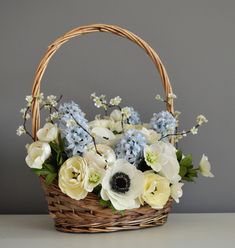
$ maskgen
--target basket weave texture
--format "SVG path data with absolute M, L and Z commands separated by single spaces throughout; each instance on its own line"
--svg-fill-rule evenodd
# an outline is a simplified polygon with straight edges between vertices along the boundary
M 41 182 L 48 204 L 49 213 L 54 218 L 55 224 L 55 228 L 60 231 L 77 233 L 84 232 L 90 233 L 103 232 L 110 232 L 124 230 L 137 229 L 162 225 L 166 222 L 169 213 L 171 209 L 172 201 L 171 197 L 162 210 L 156 210 L 146 205 L 142 206 L 138 209 L 126 210 L 123 214 L 119 213 L 115 213 L 109 208 L 100 205 L 98 196 L 93 193 L 89 193 L 85 199 L 77 201 L 72 199 L 66 195 L 62 193 L 56 182 L 48 186 L 44 182 L 43 178 L 41 178 Z M 162 62 L 156 52 L 152 49 L 150 45 L 133 33 L 117 26 L 104 24 L 91 24 L 93 25 L 82 26 L 71 30 L 54 41 L 48 48 L 40 62 L 36 71 L 32 91 L 32 95 L 35 99 L 32 105 L 32 132 L 35 139 L 37 139 L 36 135 L 37 131 L 40 127 L 40 111 L 37 97 L 40 93 L 41 80 L 48 65 L 50 60 L 59 48 L 65 43 L 71 39 L 78 36 L 95 32 L 107 32 L 126 38 L 136 44 L 143 49 L 153 62 L 159 73 L 166 97 L 172 92 L 172 88 L 169 79 L 168 75 Z M 166 103 L 166 107 L 169 112 L 174 113 L 173 101 Z
M 61 191 L 56 183 L 46 186 L 42 178 L 41 181 L 45 194 L 48 205 L 49 212 L 55 223 L 55 228 L 60 231 L 66 232 L 77 233 L 81 232 L 86 233 L 109 232 L 124 230 L 138 229 L 162 225 L 167 221 L 168 213 L 171 211 L 172 200 L 171 197 L 162 210 L 156 210 L 146 205 L 136 209 L 126 210 L 123 212 L 115 212 L 111 209 L 100 205 L 98 196 L 93 193 L 89 193 L 85 199 L 79 201 L 72 199 L 63 193 Z

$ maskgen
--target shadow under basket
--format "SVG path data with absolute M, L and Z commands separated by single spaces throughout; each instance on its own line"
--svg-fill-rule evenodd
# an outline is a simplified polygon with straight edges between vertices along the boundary
M 167 220 L 168 215 L 171 209 L 172 201 L 171 197 L 162 210 L 156 210 L 146 205 L 136 209 L 126 210 L 123 212 L 114 211 L 107 207 L 100 205 L 98 196 L 93 193 L 89 193 L 85 199 L 79 200 L 72 199 L 63 193 L 61 191 L 56 183 L 47 186 L 45 183 L 43 178 L 41 178 L 41 183 L 43 187 L 48 205 L 49 213 L 54 220 L 55 224 L 55 227 L 58 231 L 74 233 L 86 233 L 109 232 L 138 229 L 163 225 Z

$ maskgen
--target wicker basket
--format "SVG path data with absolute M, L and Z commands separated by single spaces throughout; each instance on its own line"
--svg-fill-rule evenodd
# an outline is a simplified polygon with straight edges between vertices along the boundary
M 156 210 L 146 205 L 143 206 L 137 209 L 127 210 L 123 214 L 119 213 L 115 213 L 109 208 L 101 206 L 97 196 L 90 192 L 85 199 L 78 201 L 72 199 L 61 192 L 56 182 L 47 187 L 42 177 L 41 181 L 48 204 L 49 212 L 52 217 L 55 221 L 55 226 L 58 231 L 78 233 L 83 232 L 91 233 L 100 232 L 110 232 L 124 230 L 137 229 L 162 225 L 166 222 L 169 213 L 171 209 L 172 200 L 171 197 L 162 210 Z M 49 46 L 38 67 L 36 73 L 32 90 L 32 94 L 35 98 L 40 92 L 40 84 L 44 73 L 51 58 L 62 45 L 71 39 L 80 35 L 96 32 L 108 32 L 128 39 L 140 46 L 149 56 L 155 65 L 160 75 L 161 79 L 166 95 L 173 92 L 172 90 L 168 75 L 159 57 L 153 49 L 143 40 L 131 32 L 117 26 L 102 24 L 92 24 L 94 25 L 81 26 L 70 31 L 56 40 Z M 33 135 L 36 139 L 36 133 L 40 126 L 40 117 L 39 104 L 36 97 L 32 107 L 32 129 Z M 173 113 L 173 102 L 171 103 L 167 103 L 167 110 Z

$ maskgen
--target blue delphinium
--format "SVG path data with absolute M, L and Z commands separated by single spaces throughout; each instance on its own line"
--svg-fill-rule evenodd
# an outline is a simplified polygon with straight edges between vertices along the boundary
M 140 161 L 142 160 L 144 147 L 146 143 L 146 140 L 143 134 L 136 130 L 128 130 L 124 135 L 124 136 L 116 146 L 115 152 L 117 157 L 117 158 L 121 158 L 126 160 L 137 167 Z
M 85 130 L 89 130 L 88 124 L 88 120 L 85 117 L 85 115 L 80 108 L 79 105 L 72 101 L 70 102 L 64 103 L 60 105 L 58 110 L 59 116 L 58 124 L 61 131 L 62 138 L 64 138 L 65 142 L 65 151 L 68 157 L 70 157 L 74 155 L 82 155 L 83 152 L 86 146 L 87 145 L 92 142 L 92 138 L 90 136 Z
M 62 137 L 66 138 L 65 139 L 65 151 L 68 157 L 70 157 L 76 155 L 82 155 L 86 146 L 92 142 L 92 140 L 89 134 L 83 130 L 80 126 L 76 125 L 63 130 L 62 131 Z M 88 128 L 88 126 L 83 126 L 84 128 Z
M 136 111 L 135 111 L 133 107 L 129 107 L 131 114 L 129 118 L 127 120 L 128 124 L 137 125 L 137 124 L 141 124 L 140 114 Z
M 150 121 L 150 125 L 154 130 L 162 135 L 162 137 L 168 134 L 171 134 L 175 132 L 176 124 L 177 124 L 176 120 L 169 111 L 162 111 L 157 114 L 155 113 L 154 112 L 153 116 Z

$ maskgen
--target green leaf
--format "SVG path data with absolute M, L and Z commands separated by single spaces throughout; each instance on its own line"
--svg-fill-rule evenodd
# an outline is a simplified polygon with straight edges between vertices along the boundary
M 45 181 L 47 185 L 48 185 L 52 183 L 56 177 L 58 175 L 55 173 L 50 173 L 46 176 Z
M 61 153 L 62 152 L 64 151 L 64 138 L 63 140 L 60 133 L 58 136 L 58 140 Z
M 182 178 L 186 175 L 187 171 L 187 168 L 183 166 L 180 166 L 180 170 L 179 174 Z
M 186 167 L 192 167 L 192 156 L 190 155 L 185 156 L 180 162 L 180 165 Z
M 40 176 L 44 176 L 48 174 L 48 171 L 44 169 L 32 169 L 32 170 L 36 175 Z
M 177 150 L 176 154 L 178 162 L 180 162 L 182 158 L 182 151 L 181 150 Z
M 54 166 L 50 165 L 52 164 L 44 163 L 43 165 L 45 169 L 47 169 L 49 172 L 54 173 L 56 172 L 56 168 L 55 170 Z
M 60 147 L 57 143 L 53 142 L 51 142 L 49 143 L 51 147 L 56 153 L 60 153 L 61 151 Z

